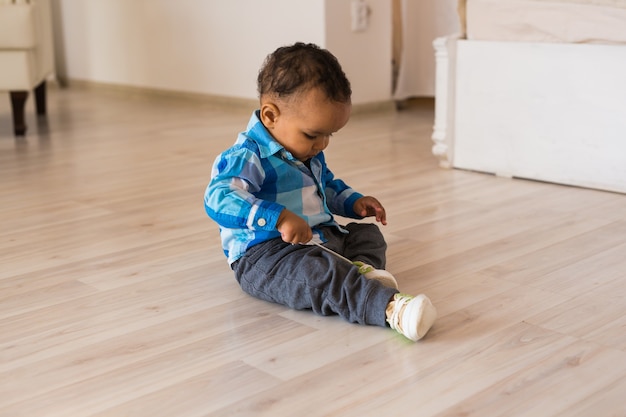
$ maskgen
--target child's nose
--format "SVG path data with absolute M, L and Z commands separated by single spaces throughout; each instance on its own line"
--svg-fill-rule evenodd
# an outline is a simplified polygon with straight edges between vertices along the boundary
M 317 150 L 323 150 L 327 147 L 329 143 L 330 135 L 324 135 L 319 137 L 319 138 L 316 142 L 314 148 Z

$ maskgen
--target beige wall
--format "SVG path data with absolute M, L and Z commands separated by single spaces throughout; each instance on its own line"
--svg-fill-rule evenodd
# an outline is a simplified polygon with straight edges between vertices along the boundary
M 391 85 L 392 33 L 391 0 L 369 0 L 370 15 L 368 29 L 362 32 L 352 32 L 351 25 L 350 0 L 326 0 L 325 29 L 326 47 L 338 56 L 353 86 L 353 100 L 356 104 L 391 100 Z
M 60 69 L 68 79 L 155 89 L 161 89 L 246 99 L 256 99 L 256 74 L 265 56 L 277 47 L 297 41 L 313 42 L 329 49 L 339 58 L 353 84 L 355 104 L 382 102 L 391 100 L 390 82 L 391 30 L 390 0 L 368 0 L 371 10 L 369 29 L 356 33 L 350 30 L 350 0 L 117 0 L 56 0 Z

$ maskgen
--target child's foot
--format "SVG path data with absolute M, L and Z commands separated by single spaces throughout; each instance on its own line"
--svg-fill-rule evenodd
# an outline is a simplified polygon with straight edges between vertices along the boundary
M 351 262 L 358 268 L 360 274 L 364 275 L 366 278 L 376 280 L 382 284 L 387 287 L 398 289 L 398 284 L 395 278 L 392 274 L 385 270 L 376 269 L 370 265 L 364 263 L 359 261 L 355 261 Z
M 421 339 L 426 334 L 433 324 L 437 315 L 436 310 L 429 298 L 422 294 L 415 297 L 399 293 L 395 293 L 393 300 L 388 305 L 386 311 L 386 319 L 392 329 L 397 331 L 406 337 L 414 341 Z

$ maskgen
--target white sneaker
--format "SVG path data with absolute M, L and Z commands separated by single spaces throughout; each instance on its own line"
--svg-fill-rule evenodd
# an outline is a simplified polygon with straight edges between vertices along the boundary
M 364 263 L 360 261 L 355 261 L 351 262 L 358 268 L 360 274 L 364 275 L 366 278 L 376 280 L 382 284 L 387 287 L 398 289 L 398 284 L 395 278 L 392 274 L 385 270 L 376 269 L 372 266 Z
M 414 297 L 406 294 L 397 293 L 387 307 L 386 313 L 387 321 L 392 328 L 411 340 L 416 341 L 424 337 L 433 324 L 437 316 L 436 310 L 428 297 L 422 294 Z

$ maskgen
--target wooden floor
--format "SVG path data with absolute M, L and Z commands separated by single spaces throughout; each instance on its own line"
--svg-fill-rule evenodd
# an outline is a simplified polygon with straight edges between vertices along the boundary
M 50 90 L 48 124 L 35 120 L 32 98 L 28 102 L 29 132 L 24 140 L 13 139 L 8 95 L 0 96 L 0 417 L 29 417 L 372 416 L 541 416 L 594 417 L 626 416 L 626 196 L 440 168 L 431 153 L 432 105 L 415 105 L 402 112 L 356 115 L 332 140 L 326 156 L 334 172 L 355 188 L 378 197 L 387 207 L 388 269 L 396 276 L 404 293 L 428 293 L 441 314 L 427 338 L 414 344 L 388 329 L 350 324 L 334 317 L 321 317 L 253 299 L 240 291 L 221 251 L 216 227 L 203 212 L 203 194 L 215 155 L 231 143 L 248 122 L 249 112 L 216 110 L 196 101 L 134 96 L 96 90 Z

